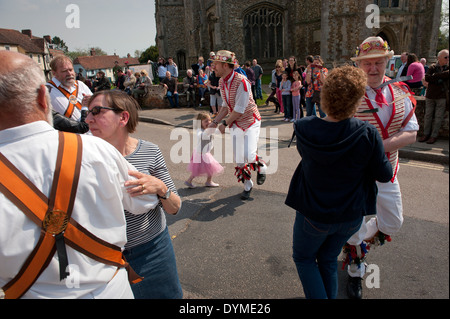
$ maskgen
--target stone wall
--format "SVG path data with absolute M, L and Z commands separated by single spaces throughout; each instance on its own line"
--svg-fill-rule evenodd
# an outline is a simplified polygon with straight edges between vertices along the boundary
M 263 58 L 258 59 L 261 65 L 267 64 L 265 71 L 270 73 L 276 60 L 294 55 L 302 64 L 307 54 L 320 54 L 328 65 L 350 63 L 349 58 L 354 55 L 356 47 L 362 40 L 371 35 L 381 35 L 387 39 L 392 49 L 398 54 L 404 51 L 413 52 L 431 62 L 435 59 L 441 0 L 398 0 L 399 8 L 380 8 L 380 28 L 367 28 L 366 19 L 369 14 L 365 12 L 366 5 L 375 3 L 373 0 L 306 0 L 248 0 L 244 1 L 230 0 L 155 0 L 156 9 L 157 43 L 160 54 L 165 57 L 173 56 L 177 64 L 177 52 L 184 51 L 187 67 L 196 62 L 199 55 L 207 57 L 210 51 L 227 49 L 235 52 L 240 63 L 255 57 L 246 56 L 245 44 L 249 39 L 244 38 L 244 15 L 255 8 L 275 8 L 283 14 L 283 42 L 282 55 L 265 62 Z

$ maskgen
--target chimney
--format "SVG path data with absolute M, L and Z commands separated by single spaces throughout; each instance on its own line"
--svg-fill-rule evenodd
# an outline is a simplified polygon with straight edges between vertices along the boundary
M 91 48 L 90 53 L 91 56 L 95 56 L 96 54 L 95 49 L 93 48 Z
M 27 35 L 31 40 L 32 36 L 32 31 L 29 29 L 25 29 L 21 31 L 23 33 L 21 34 Z
M 46 35 L 42 37 L 44 38 L 44 39 L 47 43 L 51 44 L 52 42 L 50 35 Z

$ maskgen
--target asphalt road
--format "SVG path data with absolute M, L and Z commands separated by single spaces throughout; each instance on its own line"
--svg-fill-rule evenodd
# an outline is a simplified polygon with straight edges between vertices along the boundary
M 276 172 L 268 176 L 265 185 L 254 187 L 251 199 L 246 202 L 238 199 L 243 187 L 234 178 L 234 164 L 225 162 L 225 173 L 214 180 L 222 185 L 217 188 L 203 187 L 204 179 L 193 180 L 200 186 L 195 189 L 189 189 L 182 183 L 190 176 L 186 169 L 187 162 L 178 162 L 188 147 L 192 147 L 192 130 L 164 125 L 141 123 L 135 136 L 154 142 L 160 147 L 172 177 L 183 200 L 183 207 L 177 216 L 168 216 L 169 231 L 173 239 L 179 274 L 186 299 L 290 299 L 305 298 L 292 258 L 292 228 L 296 212 L 284 204 L 286 193 L 293 173 L 300 159 L 295 147 L 288 148 L 286 139 L 277 140 L 275 149 L 268 150 L 268 156 L 272 156 L 273 163 L 277 162 Z M 371 251 L 367 261 L 371 266 L 372 271 L 364 282 L 364 299 L 449 299 L 449 196 L 449 166 L 402 159 L 399 177 L 402 190 L 405 222 L 400 232 L 393 237 L 393 241 Z M 340 292 L 338 298 L 346 298 L 344 291 L 346 273 L 340 270 Z M 184 150 L 181 146 L 182 138 L 188 145 Z M 222 145 L 225 151 L 227 135 Z

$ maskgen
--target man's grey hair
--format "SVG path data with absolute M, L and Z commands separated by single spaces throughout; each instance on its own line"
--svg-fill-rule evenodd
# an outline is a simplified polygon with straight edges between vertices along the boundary
M 32 111 L 34 105 L 35 105 L 39 87 L 43 84 L 45 85 L 46 81 L 42 70 L 37 63 L 30 59 L 21 63 L 14 71 L 3 74 L 0 74 L 0 112 L 23 112 Z

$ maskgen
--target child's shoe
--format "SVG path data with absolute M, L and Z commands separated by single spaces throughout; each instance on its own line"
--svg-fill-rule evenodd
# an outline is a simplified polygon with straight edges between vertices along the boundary
M 216 183 L 212 182 L 206 182 L 205 185 L 207 187 L 219 187 L 220 185 Z
M 191 183 L 187 181 L 186 181 L 183 183 L 187 186 L 189 186 L 187 187 L 192 189 L 197 187 Z

